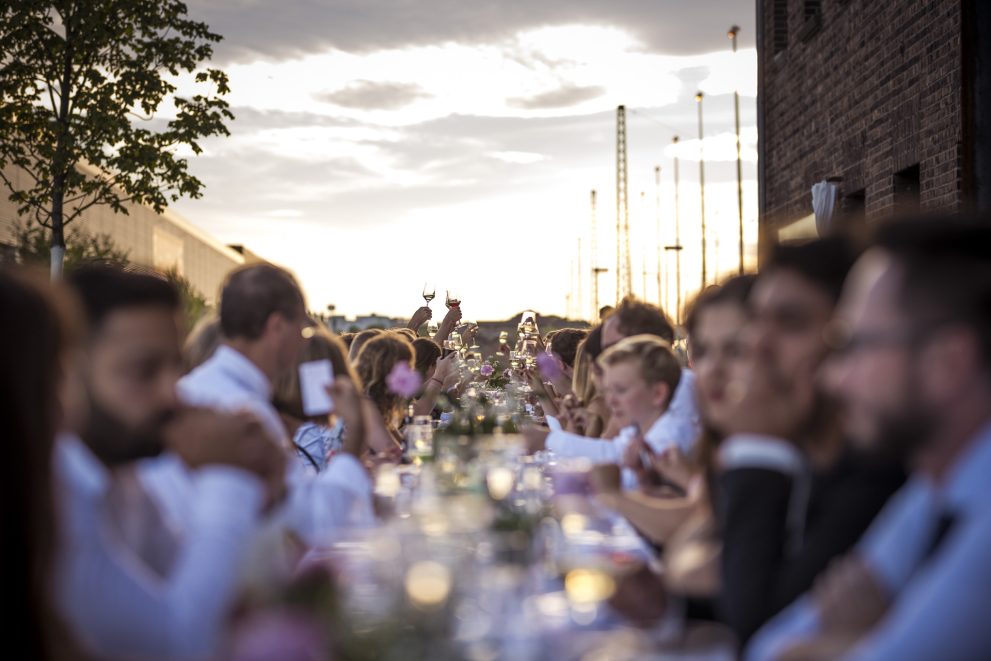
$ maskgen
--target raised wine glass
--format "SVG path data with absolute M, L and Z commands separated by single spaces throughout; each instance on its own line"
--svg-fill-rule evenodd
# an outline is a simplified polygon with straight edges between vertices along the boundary
M 446 304 L 448 308 L 456 307 L 460 305 L 461 299 L 460 295 L 457 290 L 452 289 L 448 289 L 446 295 Z
M 422 295 L 428 307 L 430 303 L 435 297 L 436 291 L 435 285 L 429 283 L 425 283 L 423 288 Z

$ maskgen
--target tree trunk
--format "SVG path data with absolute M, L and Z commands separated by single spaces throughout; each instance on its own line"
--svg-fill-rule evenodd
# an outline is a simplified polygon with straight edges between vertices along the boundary
M 51 226 L 52 233 L 51 248 L 51 280 L 57 280 L 62 276 L 65 247 L 63 217 L 64 183 L 65 178 L 64 174 L 57 174 L 54 178 L 52 197 Z
M 56 279 L 61 277 L 65 252 L 64 227 L 64 207 L 65 187 L 68 176 L 68 169 L 75 166 L 69 157 L 70 102 L 72 74 L 73 38 L 71 15 L 62 17 L 65 33 L 65 45 L 62 64 L 62 78 L 60 84 L 60 106 L 58 110 L 57 120 L 60 126 L 53 162 L 52 175 L 52 199 L 51 222 L 52 235 L 51 250 L 51 278 Z

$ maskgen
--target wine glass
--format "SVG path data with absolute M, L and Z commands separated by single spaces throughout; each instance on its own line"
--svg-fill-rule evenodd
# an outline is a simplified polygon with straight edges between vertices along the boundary
M 429 283 L 425 283 L 423 288 L 422 295 L 428 307 L 431 301 L 435 298 L 436 290 L 435 285 Z
M 446 304 L 448 308 L 456 307 L 460 305 L 461 299 L 460 295 L 457 290 L 452 289 L 448 289 L 446 295 Z

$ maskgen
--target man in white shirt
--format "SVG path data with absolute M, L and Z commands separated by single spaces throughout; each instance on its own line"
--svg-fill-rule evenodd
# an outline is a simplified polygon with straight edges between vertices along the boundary
M 303 295 L 293 276 L 281 268 L 268 264 L 255 264 L 233 271 L 223 285 L 220 303 L 220 325 L 224 341 L 211 358 L 180 380 L 179 395 L 185 403 L 225 410 L 249 410 L 257 415 L 275 440 L 287 445 L 286 431 L 271 401 L 273 383 L 295 367 L 298 355 L 303 343 L 302 331 L 306 323 L 306 310 Z
M 888 225 L 850 277 L 838 321 L 846 336 L 827 374 L 832 390 L 844 400 L 847 432 L 856 443 L 903 458 L 914 472 L 911 480 L 886 506 L 853 553 L 824 577 L 814 590 L 767 624 L 753 639 L 747 651 L 748 659 L 807 659 L 844 657 L 861 660 L 906 659 L 985 659 L 991 657 L 991 631 L 986 622 L 991 603 L 991 565 L 987 558 L 991 535 L 991 393 L 991 228 L 951 218 L 939 218 L 927 223 Z
M 667 410 L 642 436 L 656 454 L 674 446 L 688 453 L 700 431 L 698 411 L 695 397 L 694 376 L 690 370 L 684 369 Z M 615 439 L 592 439 L 555 428 L 548 433 L 540 430 L 526 430 L 529 451 L 549 450 L 562 457 L 584 457 L 596 463 L 621 463 L 625 450 L 636 434 L 635 428 L 625 427 Z M 674 341 L 674 331 L 661 310 L 650 304 L 627 298 L 604 320 L 602 328 L 602 350 L 606 349 L 624 338 L 642 334 L 655 335 L 670 343 Z
M 67 419 L 76 422 L 78 434 L 63 433 L 56 448 L 55 469 L 61 515 L 55 586 L 58 608 L 84 648 L 100 658 L 198 658 L 211 654 L 235 593 L 240 562 L 275 479 L 284 469 L 284 456 L 252 418 L 181 409 L 174 393 L 179 371 L 179 297 L 174 287 L 161 278 L 102 266 L 79 269 L 68 280 L 79 296 L 89 322 L 87 352 L 79 372 L 86 387 L 88 411 L 68 411 Z M 198 508 L 181 536 L 171 526 L 133 473 L 137 460 L 160 453 L 167 445 L 184 464 Z
M 302 332 L 306 322 L 306 309 L 303 295 L 293 276 L 281 268 L 268 264 L 254 264 L 236 270 L 229 275 L 222 289 L 220 304 L 220 326 L 225 340 L 211 358 L 178 382 L 178 393 L 184 403 L 228 412 L 249 411 L 259 419 L 272 438 L 290 454 L 291 469 L 289 473 L 287 500 L 277 513 L 278 520 L 301 536 L 308 544 L 317 545 L 325 541 L 338 529 L 351 525 L 367 525 L 373 522 L 370 477 L 358 458 L 360 447 L 338 454 L 318 476 L 310 476 L 301 470 L 281 419 L 271 402 L 273 383 L 297 367 L 297 358 L 303 342 Z M 175 487 L 183 481 L 181 465 L 164 460 L 145 467 L 141 477 L 176 521 L 188 520 L 196 504 L 188 496 L 190 491 Z M 360 441 L 362 435 L 360 414 L 348 422 L 351 439 Z M 339 407 L 339 413 L 350 414 L 347 405 Z

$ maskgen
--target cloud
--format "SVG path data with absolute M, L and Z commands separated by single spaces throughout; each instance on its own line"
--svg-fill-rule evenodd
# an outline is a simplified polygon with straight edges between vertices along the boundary
M 218 62 L 251 61 L 260 58 L 284 59 L 332 48 L 354 53 L 366 53 L 381 49 L 455 42 L 469 45 L 503 39 L 525 30 L 556 24 L 583 23 L 618 27 L 637 36 L 647 51 L 674 54 L 694 54 L 727 48 L 726 30 L 734 23 L 741 25 L 740 47 L 754 46 L 754 5 L 740 0 L 617 0 L 470 0 L 418 0 L 414 3 L 385 0 L 188 0 L 190 17 L 205 21 L 226 39 L 216 47 Z
M 341 107 L 365 110 L 398 110 L 422 98 L 430 96 L 423 91 L 419 85 L 413 83 L 379 82 L 367 80 L 360 80 L 350 84 L 345 88 L 332 92 L 319 93 L 314 95 L 317 100 L 331 103 Z
M 508 105 L 526 109 L 539 109 L 568 107 L 597 98 L 605 94 L 605 88 L 597 85 L 590 86 L 566 85 L 557 89 L 535 95 L 530 97 L 510 99 Z
M 540 162 L 546 159 L 545 155 L 531 152 L 510 151 L 490 152 L 489 154 L 491 157 L 508 163 L 519 164 L 528 164 Z
M 381 264 L 406 263 L 416 254 L 416 276 L 463 285 L 474 316 L 509 316 L 499 305 L 520 306 L 505 291 L 527 291 L 527 303 L 548 312 L 562 311 L 575 237 L 589 238 L 589 188 L 599 192 L 599 251 L 608 266 L 614 246 L 616 105 L 627 106 L 631 224 L 639 228 L 634 251 L 653 246 L 655 165 L 663 166 L 660 197 L 665 228 L 674 215 L 673 155 L 682 158 L 680 202 L 683 242 L 690 243 L 699 203 L 695 91 L 705 91 L 706 210 L 710 228 L 735 230 L 736 207 L 732 91 L 740 86 L 744 147 L 745 203 L 749 219 L 757 214 L 753 157 L 756 77 L 751 8 L 739 0 L 613 0 L 416 0 L 189 0 L 191 14 L 225 36 L 216 60 L 230 75 L 232 91 L 228 98 L 236 115 L 231 137 L 203 140 L 207 156 L 190 160 L 190 169 L 207 184 L 203 199 L 180 201 L 177 210 L 226 241 L 242 243 L 297 270 L 316 308 L 332 301 L 349 314 L 374 308 L 403 315 L 418 304 L 418 286 L 410 292 L 368 266 L 371 253 Z M 489 275 L 520 250 L 520 236 L 527 244 L 560 246 L 546 262 L 531 269 L 501 269 L 499 279 Z M 730 55 L 724 29 L 736 21 L 744 27 L 740 53 Z M 675 132 L 683 138 L 679 148 L 669 148 Z M 355 273 L 363 274 L 361 287 L 353 286 Z M 534 278 L 548 285 L 532 290 Z M 684 254 L 687 275 L 692 255 Z M 613 291 L 607 276 L 602 291 Z

